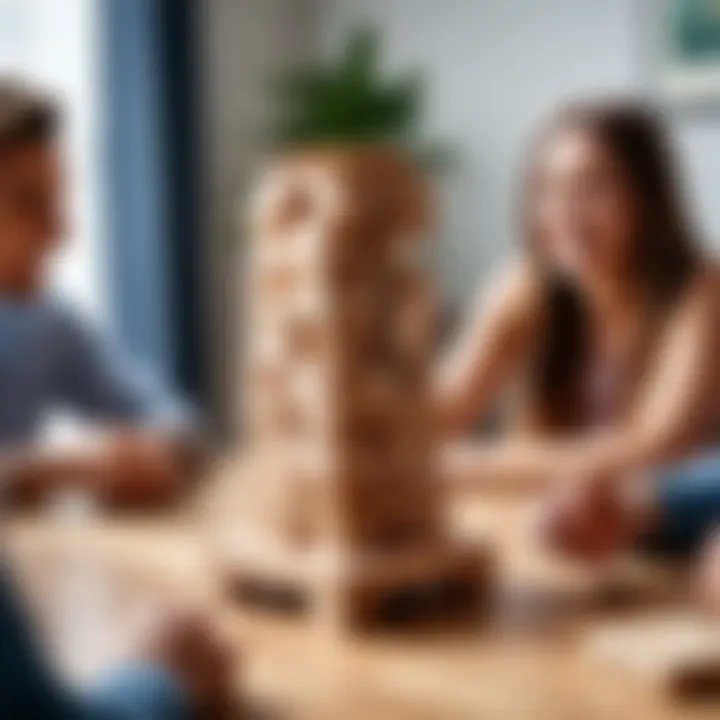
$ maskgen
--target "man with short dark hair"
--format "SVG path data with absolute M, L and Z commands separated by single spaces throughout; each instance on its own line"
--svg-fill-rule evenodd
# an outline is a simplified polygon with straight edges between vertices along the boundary
M 100 341 L 95 333 L 71 311 L 44 293 L 48 262 L 64 237 L 63 199 L 66 181 L 58 140 L 61 112 L 51 99 L 14 80 L 0 80 L 0 499 L 5 509 L 17 501 L 67 487 L 106 502 L 143 505 L 168 499 L 188 472 L 186 446 L 178 431 L 177 414 L 167 412 L 168 406 Z M 0 559 L 0 717 L 22 719 L 86 718 L 182 718 L 219 693 L 225 664 L 217 642 L 198 620 L 175 622 L 150 661 L 123 673 L 109 689 L 97 694 L 92 701 L 79 702 L 55 682 L 35 646 L 14 586 Z M 37 434 L 48 411 L 58 406 L 70 408 L 103 427 L 100 441 L 72 451 L 46 452 L 37 444 Z

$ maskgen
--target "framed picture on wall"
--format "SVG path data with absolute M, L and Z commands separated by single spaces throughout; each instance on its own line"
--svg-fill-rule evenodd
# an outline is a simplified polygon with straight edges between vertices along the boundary
M 662 90 L 672 99 L 691 103 L 720 102 L 720 0 L 665 0 L 657 5 L 664 8 L 661 30 L 662 44 L 661 48 L 660 79 Z

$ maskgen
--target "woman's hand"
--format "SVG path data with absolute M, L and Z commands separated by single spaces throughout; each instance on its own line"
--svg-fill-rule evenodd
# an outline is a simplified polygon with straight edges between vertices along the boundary
M 602 561 L 625 547 L 634 535 L 631 514 L 617 486 L 601 477 L 590 477 L 562 483 L 550 496 L 541 515 L 539 533 L 542 542 L 563 553 L 584 560 Z
M 701 602 L 708 610 L 720 616 L 720 526 L 708 543 L 700 564 L 698 579 L 698 587 Z

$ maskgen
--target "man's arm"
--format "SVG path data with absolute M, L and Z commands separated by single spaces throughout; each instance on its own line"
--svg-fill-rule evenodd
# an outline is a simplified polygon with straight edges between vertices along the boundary
M 187 409 L 150 378 L 107 344 L 81 321 L 67 314 L 61 314 L 58 320 L 57 334 L 53 347 L 56 372 L 53 380 L 58 401 L 90 422 L 95 430 L 81 446 L 65 450 L 43 450 L 37 447 L 19 448 L 0 454 L 0 470 L 8 499 L 38 499 L 60 487 L 73 487 L 91 492 L 98 498 L 112 504 L 145 504 L 166 500 L 176 494 L 200 465 L 201 455 L 196 429 Z
M 189 444 L 174 445 L 172 439 L 143 432 L 117 430 L 94 442 L 89 442 L 81 448 L 66 451 L 40 450 L 33 447 L 16 449 L 0 453 L 0 501 L 11 506 L 35 504 L 59 489 L 71 489 L 90 494 L 99 501 L 112 506 L 158 504 L 176 495 L 183 481 L 193 470 Z

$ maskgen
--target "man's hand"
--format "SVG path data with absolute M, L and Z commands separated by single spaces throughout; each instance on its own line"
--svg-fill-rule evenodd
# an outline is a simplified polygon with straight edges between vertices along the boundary
M 51 494 L 65 488 L 87 492 L 110 506 L 132 507 L 156 506 L 167 502 L 177 495 L 193 469 L 179 443 L 160 435 L 138 430 L 119 430 L 89 440 L 80 447 L 43 453 L 34 448 L 17 450 L 6 455 L 3 459 L 2 483 L 5 501 L 12 506 L 34 504 Z
M 168 440 L 141 431 L 121 431 L 110 436 L 100 445 L 98 460 L 98 477 L 90 480 L 103 499 L 114 506 L 121 505 L 152 505 L 169 501 L 179 490 L 185 474 L 177 448 Z

